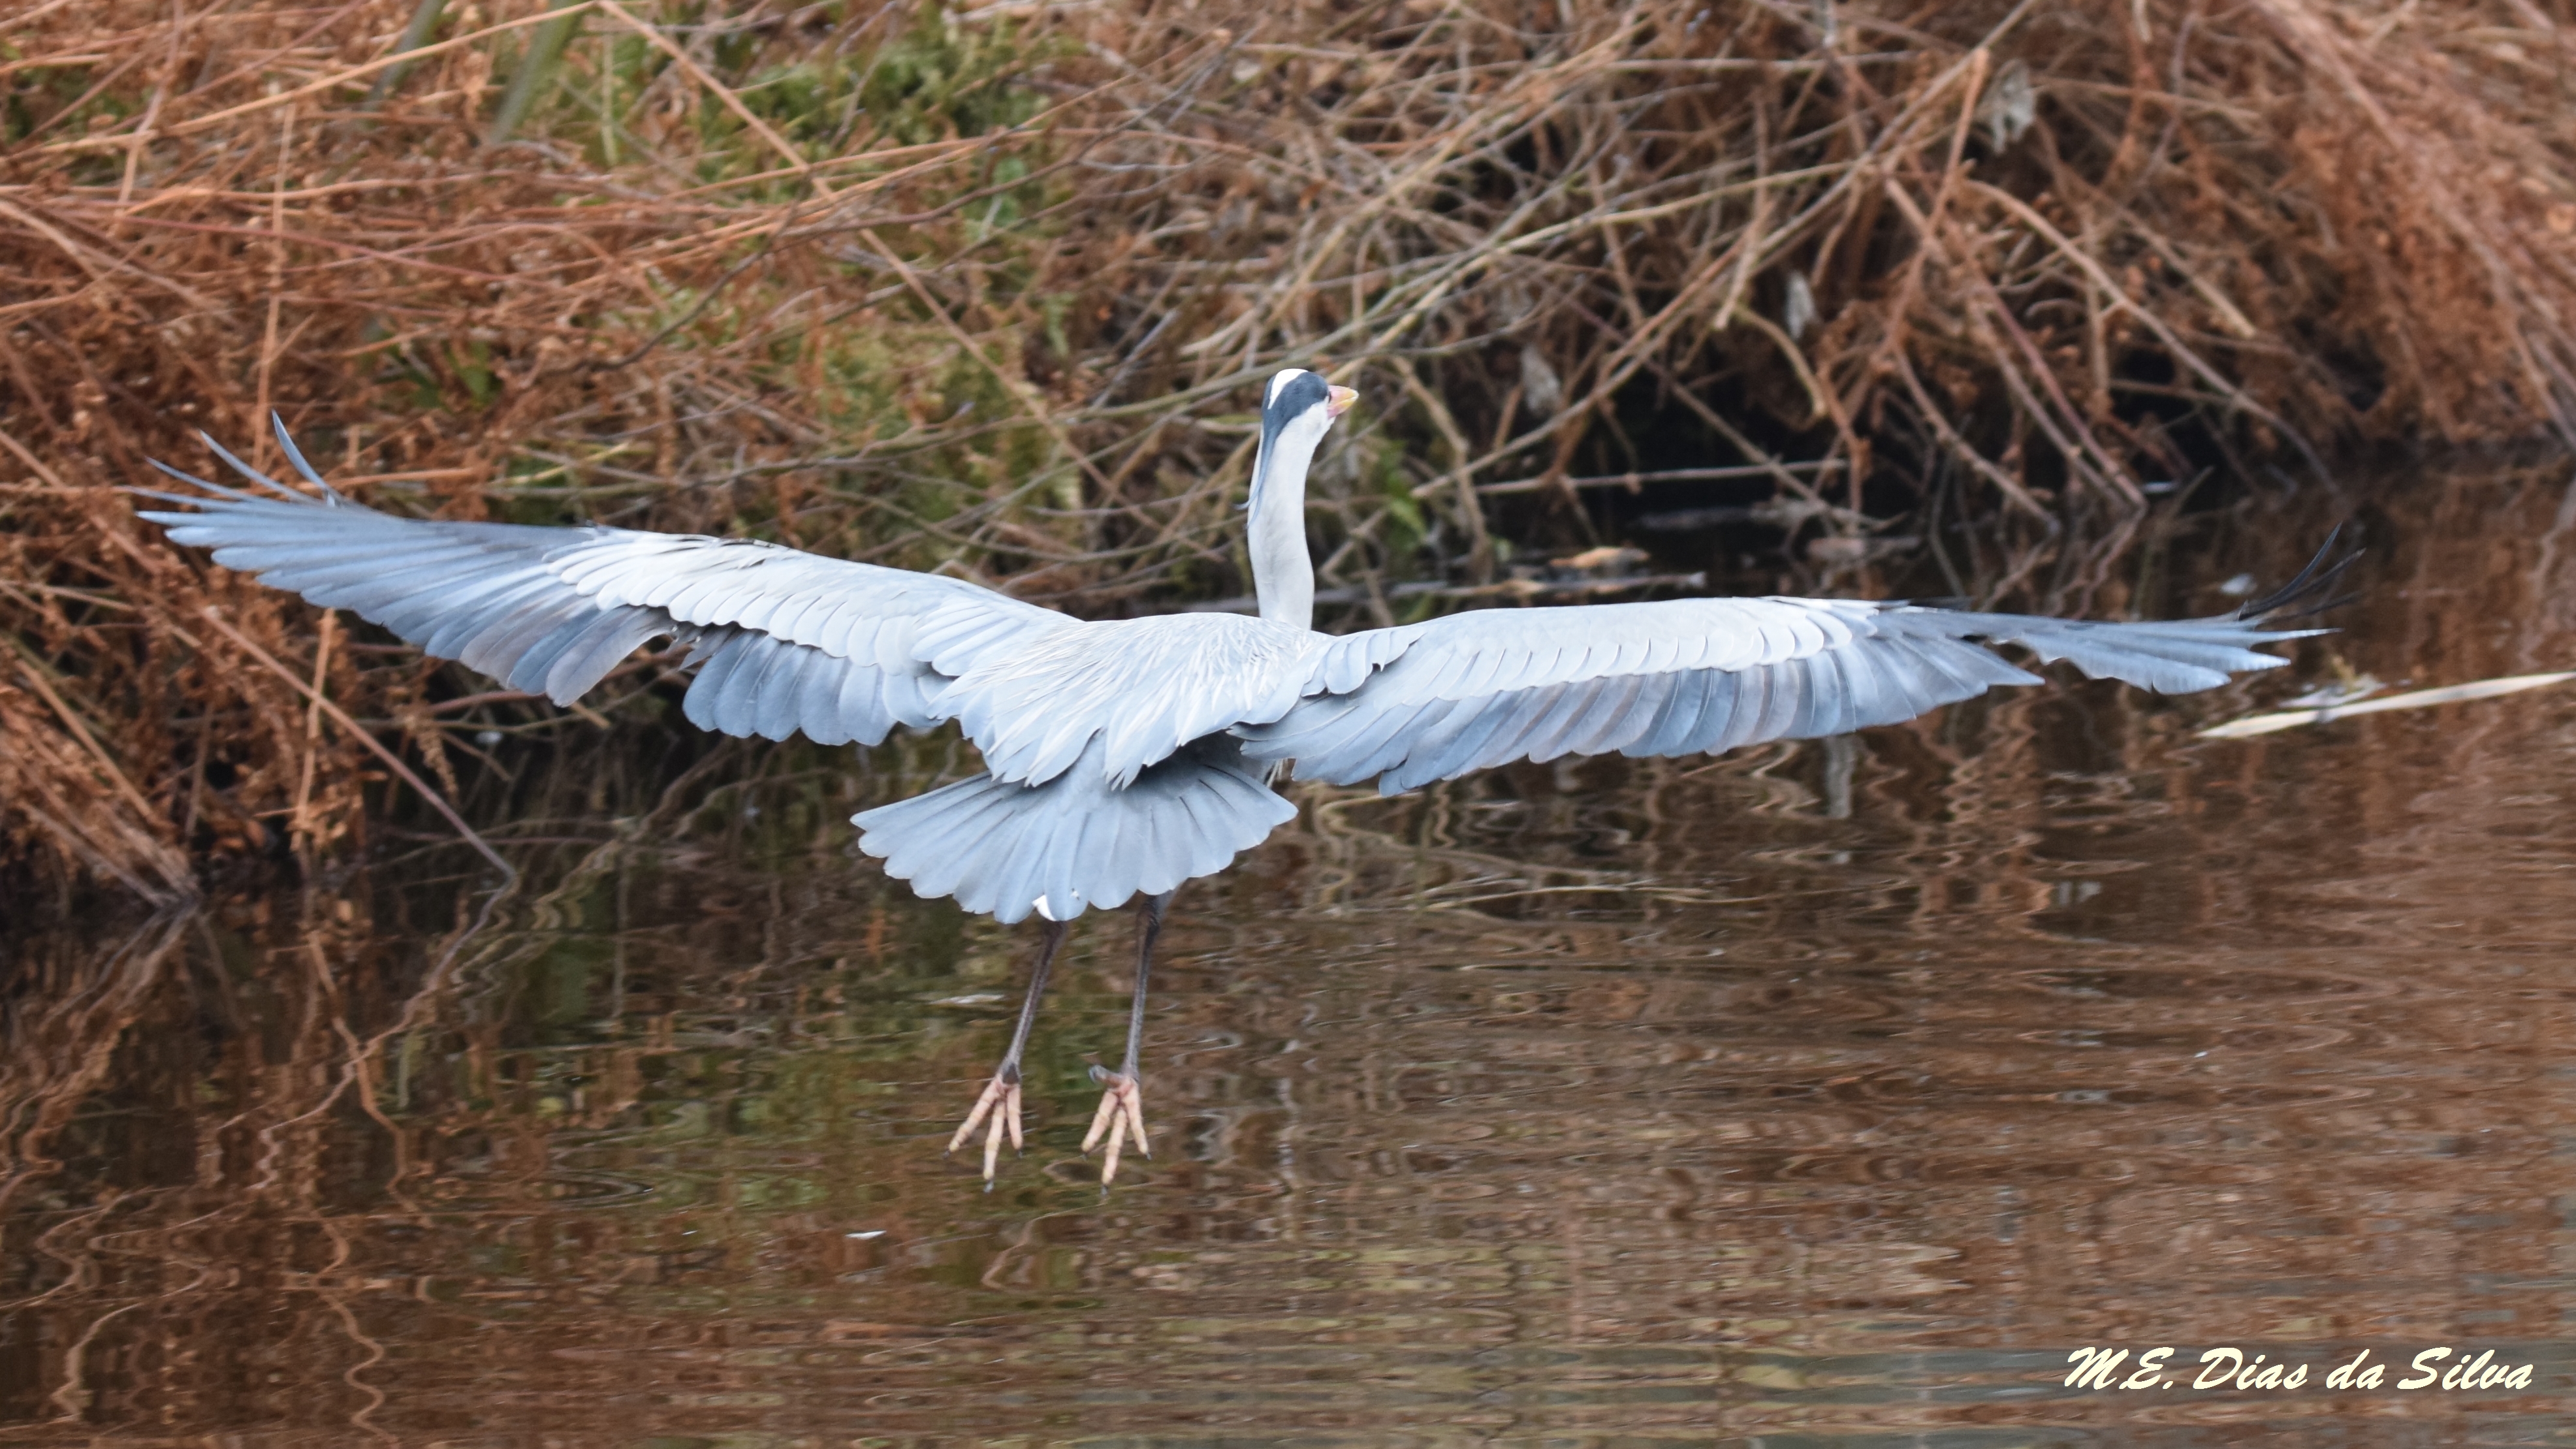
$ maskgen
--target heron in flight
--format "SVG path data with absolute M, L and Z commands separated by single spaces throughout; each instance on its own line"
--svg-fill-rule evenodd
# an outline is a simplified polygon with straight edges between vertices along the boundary
M 1123 1145 L 1147 1155 L 1139 1056 L 1152 951 L 1171 895 L 1183 882 L 1219 871 L 1298 812 L 1272 786 L 1282 772 L 1394 794 L 1505 763 L 1577 755 L 1680 756 L 1895 723 L 1996 686 L 2042 682 L 1990 650 L 2003 643 L 2158 692 L 2194 691 L 2285 662 L 2248 646 L 2318 632 L 2262 628 L 2267 616 L 2323 582 L 2315 566 L 2281 593 L 2221 617 L 2165 622 L 2096 622 L 1849 599 L 1717 598 L 1479 611 L 1332 637 L 1312 628 L 1313 574 L 1304 519 L 1305 478 L 1320 443 L 1357 394 L 1294 368 L 1267 382 L 1247 513 L 1258 617 L 1204 613 L 1083 621 L 964 580 L 816 556 L 773 543 L 598 527 L 561 528 L 400 518 L 359 505 L 329 487 L 277 423 L 280 448 L 315 493 L 276 483 L 206 438 L 218 456 L 276 497 L 220 486 L 156 464 L 202 493 L 138 492 L 195 509 L 143 513 L 221 564 L 379 624 L 427 651 L 569 705 L 641 644 L 665 636 L 690 646 L 686 718 L 727 734 L 877 744 L 898 724 L 924 730 L 953 719 L 982 753 L 983 773 L 855 816 L 860 848 L 915 891 L 1012 924 L 1034 914 L 1044 923 L 1035 965 L 1008 1049 L 949 1146 L 952 1152 L 988 1121 L 983 1172 L 989 1185 L 1002 1138 L 1022 1142 L 1021 1061 L 1066 924 L 1087 910 L 1139 902 L 1139 932 L 1126 1055 L 1106 1086 L 1082 1150 L 1108 1139 L 1102 1181 L 1113 1179 Z

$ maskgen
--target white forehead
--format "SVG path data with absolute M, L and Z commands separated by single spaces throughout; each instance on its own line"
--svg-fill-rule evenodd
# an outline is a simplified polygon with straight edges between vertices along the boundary
M 1264 409 L 1275 403 L 1280 393 L 1288 384 L 1301 377 L 1308 375 L 1304 369 L 1288 369 L 1275 374 L 1265 390 Z

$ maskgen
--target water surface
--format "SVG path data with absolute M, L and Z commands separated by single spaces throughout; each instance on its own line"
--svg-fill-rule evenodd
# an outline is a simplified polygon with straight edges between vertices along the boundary
M 1955 707 L 1908 726 L 1709 759 L 1522 767 L 1396 800 L 1301 787 L 1302 819 L 1180 902 L 1157 973 L 1147 1066 L 1156 1156 L 1104 1194 L 1075 1148 L 1096 1096 L 1085 1069 L 1119 1054 L 1132 924 L 1095 914 L 1078 927 L 1030 1060 L 1034 1140 L 991 1193 L 939 1149 L 1005 1040 L 1030 939 L 893 888 L 849 851 L 848 811 L 919 785 L 950 749 L 777 756 L 724 788 L 673 787 L 666 810 L 518 821 L 520 881 L 497 894 L 466 853 L 433 845 L 168 921 L 94 919 L 10 943 L 0 1230 L 0 1441 L 50 1444 L 827 1445 L 966 1441 L 1328 1445 L 1429 1443 L 2428 1444 L 2576 1442 L 2576 959 L 2576 692 L 2544 692 L 2227 742 L 2193 732 L 2353 671 L 2436 685 L 2576 661 L 2576 551 L 2558 471 L 2420 481 L 2367 508 L 2366 597 L 2278 675 L 2181 701 L 2071 684 Z M 2235 572 L 2287 573 L 2319 531 L 2306 510 L 2221 523 L 2153 588 L 2160 610 L 2216 611 Z M 2530 1390 L 2396 1391 L 2405 1359 L 2438 1344 L 2536 1366 Z M 2070 1350 L 2177 1348 L 2172 1389 L 2066 1388 Z M 2187 1387 L 2213 1345 L 2309 1367 L 2298 1392 Z M 2324 1371 L 2365 1351 L 2391 1370 L 2380 1389 L 2328 1391 Z

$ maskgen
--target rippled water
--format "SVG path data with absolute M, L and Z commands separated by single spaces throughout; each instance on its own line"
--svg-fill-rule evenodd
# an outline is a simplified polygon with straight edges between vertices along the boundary
M 0 1195 L 0 1441 L 85 1444 L 824 1445 L 930 1442 L 1337 1443 L 2520 1444 L 2576 1441 L 2576 960 L 2576 689 L 2355 720 L 2247 741 L 2195 741 L 2193 731 L 2354 670 L 2433 685 L 2576 661 L 2576 531 L 2557 528 L 2566 472 L 2422 482 L 2368 508 L 2367 597 L 2281 677 L 2173 702 L 2094 685 L 2025 692 L 1862 736 L 1690 761 L 1526 767 L 1395 801 L 1310 789 L 1302 818 L 1221 879 L 1185 891 L 1158 969 L 1147 1065 L 1157 1157 L 1104 1196 L 1075 1148 L 1096 1096 L 1085 1067 L 1119 1051 L 1132 927 L 1123 915 L 1078 927 L 1031 1057 L 1035 1141 L 991 1194 L 938 1150 L 1005 1039 L 1030 939 L 892 889 L 848 852 L 847 812 L 937 766 L 936 749 L 684 795 L 658 818 L 525 821 L 522 882 L 498 896 L 442 848 L 173 922 L 99 921 L 12 943 L 0 1094 L 12 1167 Z M 2229 572 L 2294 568 L 2310 518 L 2230 528 L 2160 597 L 2206 613 Z M 2530 1389 L 2397 1391 L 2408 1358 L 2437 1345 L 2535 1366 Z M 2177 1348 L 2165 1389 L 2066 1387 L 2071 1350 Z M 2297 1392 L 2188 1386 L 2215 1345 L 2309 1368 Z M 2382 1386 L 2330 1391 L 2323 1374 L 2369 1349 Z

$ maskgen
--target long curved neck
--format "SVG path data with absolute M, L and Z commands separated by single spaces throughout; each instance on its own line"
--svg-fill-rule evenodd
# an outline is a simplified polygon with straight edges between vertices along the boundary
M 1320 435 L 1302 438 L 1290 431 L 1278 437 L 1278 456 L 1260 460 L 1248 518 L 1247 543 L 1261 618 L 1311 630 L 1315 579 L 1305 526 L 1303 501 L 1305 477 Z

